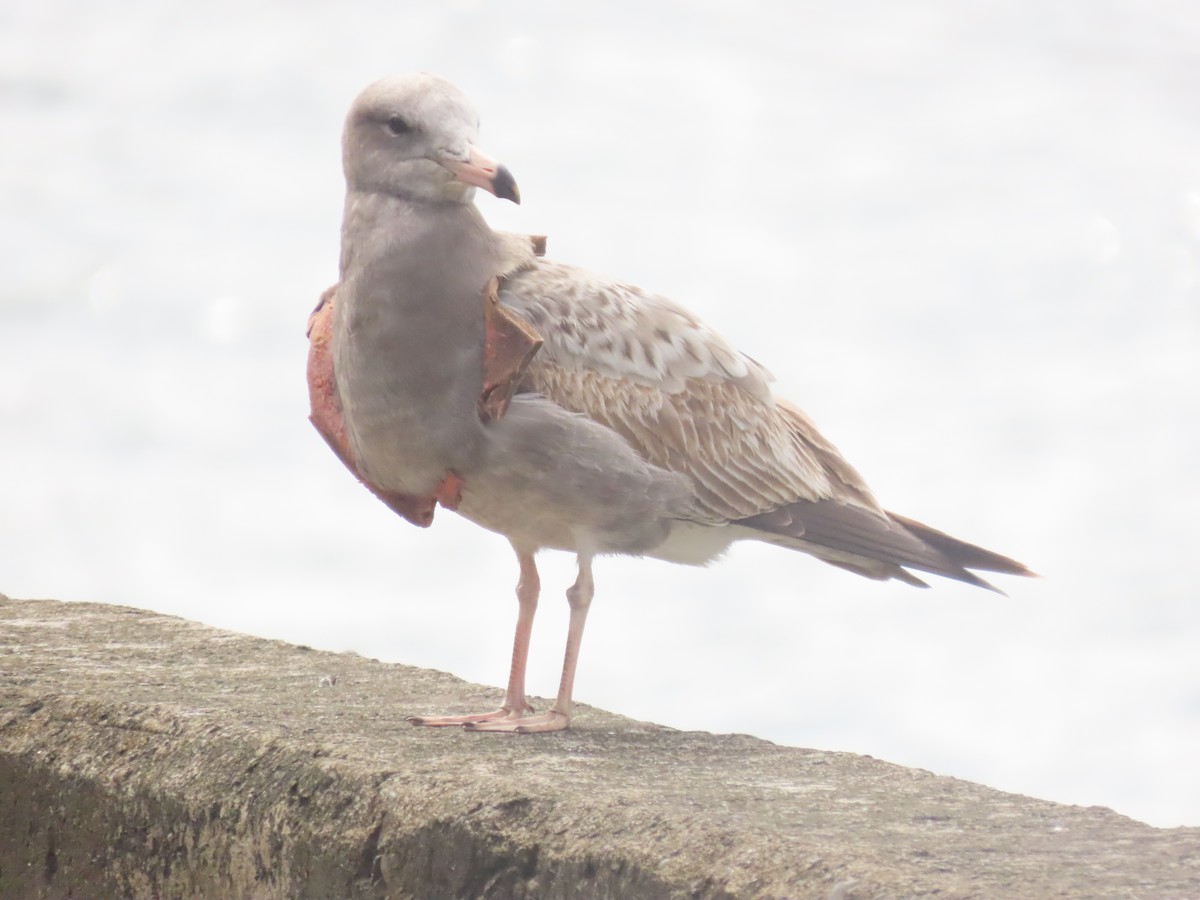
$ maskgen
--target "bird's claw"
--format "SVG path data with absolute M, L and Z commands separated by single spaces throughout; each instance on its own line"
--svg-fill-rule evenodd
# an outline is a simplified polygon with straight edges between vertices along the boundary
M 520 710 L 515 711 L 507 706 L 503 706 L 499 709 L 488 713 L 430 717 L 418 716 L 409 716 L 404 719 L 413 726 L 424 727 L 438 727 L 461 726 L 469 730 L 475 730 L 475 726 L 508 721 L 519 721 L 534 715 L 534 709 L 526 703 Z
M 464 730 L 483 732 L 494 732 L 523 734 L 556 732 L 566 730 L 570 723 L 570 717 L 554 708 L 543 714 L 514 719 L 491 720 L 464 724 Z

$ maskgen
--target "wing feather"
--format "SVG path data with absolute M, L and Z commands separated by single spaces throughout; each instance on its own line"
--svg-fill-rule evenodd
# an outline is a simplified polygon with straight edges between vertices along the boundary
M 560 264 L 542 261 L 508 278 L 498 298 L 536 327 L 544 341 L 518 389 L 541 394 L 563 408 L 582 414 L 618 433 L 649 462 L 689 477 L 695 494 L 694 521 L 706 524 L 731 524 L 758 539 L 797 549 L 871 579 L 895 578 L 921 588 L 927 585 L 907 569 L 929 572 L 995 590 L 969 569 L 1029 575 L 1021 564 L 882 509 L 861 477 L 800 409 L 771 395 L 769 372 L 739 352 L 685 309 L 662 297 Z
M 612 428 L 655 465 L 690 476 L 696 488 L 698 519 L 724 523 L 757 515 L 797 501 L 830 499 L 858 504 L 883 515 L 863 481 L 798 409 L 776 402 L 769 389 L 770 375 L 760 364 L 740 353 L 688 311 L 664 297 L 609 281 L 563 264 L 542 261 L 507 280 L 499 300 L 527 319 L 541 334 L 545 343 L 529 368 L 520 389 L 541 393 L 557 404 Z

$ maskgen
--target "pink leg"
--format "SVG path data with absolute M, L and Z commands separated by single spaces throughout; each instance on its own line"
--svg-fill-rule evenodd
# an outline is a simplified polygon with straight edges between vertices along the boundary
M 484 714 L 453 716 L 425 717 L 408 717 L 407 721 L 416 726 L 443 726 L 460 725 L 469 727 L 477 723 L 516 720 L 534 713 L 525 696 L 525 676 L 531 632 L 540 590 L 540 581 L 533 553 L 516 550 L 520 567 L 520 577 L 517 589 L 519 612 L 515 635 L 510 673 L 504 706 L 498 710 Z
M 594 592 L 594 585 L 591 568 L 591 557 L 580 553 L 578 558 L 579 574 L 576 583 L 566 592 L 570 608 L 569 628 L 563 669 L 558 695 L 552 708 L 544 714 L 517 719 L 486 720 L 466 725 L 469 730 L 526 733 L 561 731 L 569 727 L 571 714 L 573 688 L 582 637 L 587 615 Z

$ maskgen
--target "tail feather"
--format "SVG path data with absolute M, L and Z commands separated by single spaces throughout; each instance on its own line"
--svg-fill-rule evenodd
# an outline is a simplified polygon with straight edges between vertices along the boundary
M 913 569 L 938 575 L 1001 593 L 997 588 L 975 574 L 971 569 L 1027 576 L 1034 574 L 1017 561 L 960 540 L 908 518 L 831 500 L 809 501 L 801 500 L 770 512 L 740 520 L 738 524 L 760 532 L 762 539 L 800 549 L 835 565 L 871 578 L 895 578 L 916 586 L 928 586 L 906 570 Z
M 826 557 L 818 557 L 829 564 L 846 570 L 858 575 L 876 580 L 888 580 L 893 578 L 917 588 L 928 589 L 931 585 L 899 566 L 889 565 L 868 569 L 848 561 Z M 792 544 L 795 549 L 803 549 Z
M 888 516 L 922 541 L 956 560 L 963 567 L 1020 576 L 1032 577 L 1036 574 L 1018 561 L 953 537 L 941 531 L 911 519 L 889 511 Z

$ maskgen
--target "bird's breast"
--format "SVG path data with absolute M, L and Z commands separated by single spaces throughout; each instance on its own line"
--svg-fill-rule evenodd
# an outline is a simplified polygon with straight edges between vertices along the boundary
M 377 253 L 355 253 L 340 282 L 331 343 L 335 374 L 349 441 L 363 475 L 382 488 L 421 494 L 432 489 L 450 468 L 464 475 L 474 467 L 484 432 L 476 410 L 483 382 L 483 290 L 489 276 L 476 259 L 464 260 L 454 242 L 445 243 L 437 253 L 417 242 L 414 246 L 396 245 Z

